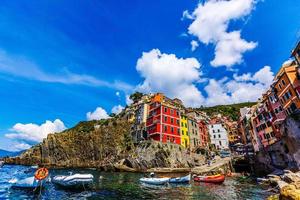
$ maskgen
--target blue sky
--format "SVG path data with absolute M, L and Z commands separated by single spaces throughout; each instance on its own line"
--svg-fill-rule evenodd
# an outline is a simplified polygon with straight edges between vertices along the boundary
M 219 18 L 227 26 L 217 36 L 212 36 L 222 24 L 211 24 L 203 9 L 210 9 L 208 2 L 189 0 L 137 1 L 97 1 L 93 0 L 79 1 L 22 1 L 2 0 L 0 6 L 0 149 L 19 150 L 40 141 L 40 139 L 25 139 L 33 132 L 32 137 L 40 133 L 47 134 L 47 130 L 53 131 L 71 127 L 79 121 L 87 120 L 87 113 L 91 112 L 95 118 L 107 117 L 113 106 L 126 106 L 126 96 L 135 90 L 150 92 L 163 91 L 172 97 L 179 96 L 189 106 L 210 105 L 255 100 L 270 81 L 283 62 L 289 59 L 290 53 L 300 36 L 300 2 L 292 0 L 281 1 L 277 0 L 249 1 L 249 6 L 239 5 L 247 14 L 234 15 L 233 11 L 224 11 L 224 18 Z M 212 66 L 218 44 L 223 54 L 228 50 L 221 47 L 226 37 L 231 37 L 233 31 L 240 31 L 240 36 L 235 42 L 245 40 L 241 48 L 247 49 L 241 53 L 242 59 L 226 66 L 222 65 L 224 59 L 220 59 L 220 66 Z M 205 22 L 212 26 L 205 35 L 211 42 L 205 42 L 203 36 Z M 198 19 L 205 19 L 190 32 L 189 26 Z M 253 88 L 254 93 L 247 97 L 242 92 Z M 193 52 L 190 43 L 193 40 L 199 45 Z M 212 8 L 223 8 L 220 4 L 213 1 L 211 4 Z M 200 14 L 193 13 L 199 5 L 203 7 Z M 232 7 L 241 0 L 233 0 Z M 46 120 L 50 120 L 45 126 L 41 126 Z M 183 17 L 185 9 L 187 14 Z M 168 79 L 161 81 L 156 79 Z

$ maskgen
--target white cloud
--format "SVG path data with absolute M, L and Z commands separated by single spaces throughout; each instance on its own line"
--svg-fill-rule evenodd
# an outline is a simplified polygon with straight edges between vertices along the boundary
M 234 74 L 233 76 L 234 80 L 224 79 L 218 81 L 214 79 L 210 79 L 208 85 L 204 89 L 208 96 L 206 100 L 206 105 L 210 105 L 227 104 L 244 102 L 249 101 L 255 101 L 268 89 L 272 82 L 274 75 L 269 66 L 265 66 L 258 71 L 254 74 L 247 73 L 240 75 Z
M 126 100 L 126 105 L 130 105 L 134 102 L 130 99 L 130 95 L 127 95 L 125 96 Z
M 187 10 L 183 11 L 183 12 L 181 20 L 188 19 L 193 19 L 193 16 L 187 11 L 189 10 Z
M 119 114 L 121 112 L 123 112 L 121 111 L 125 108 L 124 107 L 120 105 L 117 105 L 113 107 L 111 111 L 111 112 L 115 114 Z
M 74 84 L 90 86 L 96 86 L 112 88 L 117 89 L 124 91 L 130 91 L 134 88 L 130 85 L 121 81 L 117 81 L 111 82 L 100 80 L 93 76 L 84 74 L 78 74 L 70 72 L 69 70 L 65 68 L 61 71 L 52 74 L 44 71 L 36 64 L 25 58 L 20 56 L 10 55 L 4 51 L 0 49 L 0 73 L 2 73 L 28 79 L 45 82 L 55 83 L 70 84 Z
M 190 34 L 197 37 L 199 41 L 205 44 L 211 43 L 216 45 L 215 53 L 215 57 L 213 61 L 211 61 L 211 65 L 215 67 L 221 66 L 225 66 L 229 68 L 235 64 L 239 64 L 243 61 L 242 54 L 247 51 L 254 49 L 258 44 L 254 42 L 248 42 L 240 37 L 240 30 L 231 32 L 228 32 L 228 28 L 230 21 L 239 19 L 248 15 L 249 15 L 254 8 L 256 1 L 254 0 L 211 0 L 204 3 L 199 3 L 197 7 L 191 15 L 186 11 L 182 12 L 185 18 L 194 19 L 188 28 L 189 35 Z
M 93 112 L 88 112 L 86 115 L 88 121 L 95 120 L 105 119 L 109 118 L 109 116 L 107 112 L 102 108 L 101 107 L 97 107 L 95 111 Z
M 193 40 L 191 42 L 191 50 L 193 51 L 197 50 L 196 49 L 199 45 L 197 41 Z
M 13 145 L 12 149 L 9 150 L 16 151 L 20 151 L 28 149 L 32 146 L 26 143 L 17 143 Z
M 40 125 L 31 123 L 27 124 L 17 123 L 9 130 L 13 133 L 9 133 L 5 135 L 7 138 L 14 139 L 22 141 L 26 141 L 30 143 L 35 143 L 40 142 L 45 138 L 46 138 L 49 133 L 53 133 L 60 132 L 66 129 L 66 128 L 64 124 L 60 119 L 57 119 L 53 121 L 54 122 L 48 120 L 44 123 Z M 25 147 L 24 144 L 23 147 Z
M 213 67 L 224 66 L 230 67 L 235 64 L 239 64 L 243 62 L 242 54 L 247 51 L 254 49 L 257 45 L 257 43 L 253 42 L 248 42 L 243 39 L 241 39 L 239 31 L 233 31 L 235 32 L 228 33 L 224 33 L 224 34 L 221 40 L 219 40 L 216 44 L 215 53 L 215 57 L 210 63 Z
M 141 58 L 138 59 L 136 67 L 137 70 L 144 79 L 144 82 L 137 87 L 138 90 L 148 93 L 153 92 L 163 92 L 168 96 L 172 98 L 177 97 L 183 100 L 184 104 L 188 106 L 200 106 L 203 102 L 203 97 L 201 93 L 194 84 L 200 79 L 200 63 L 194 58 L 178 58 L 173 54 L 169 54 L 161 53 L 159 49 L 154 49 L 148 52 L 144 52 Z
M 289 59 L 283 62 L 282 65 L 288 65 L 292 63 L 293 61 L 293 59 L 289 58 Z

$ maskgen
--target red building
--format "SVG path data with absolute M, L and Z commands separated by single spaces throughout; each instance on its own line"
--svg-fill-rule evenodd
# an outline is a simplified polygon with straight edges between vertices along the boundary
M 150 104 L 149 111 L 149 115 L 146 122 L 147 130 L 149 137 L 156 141 L 160 141 L 164 143 L 168 142 L 172 143 L 181 144 L 180 127 L 180 115 L 179 111 L 176 107 L 169 103 L 169 99 L 161 94 L 156 94 L 153 98 Z
M 200 146 L 202 147 L 206 147 L 208 144 L 208 132 L 206 123 L 202 120 L 199 120 L 198 122 L 200 138 Z

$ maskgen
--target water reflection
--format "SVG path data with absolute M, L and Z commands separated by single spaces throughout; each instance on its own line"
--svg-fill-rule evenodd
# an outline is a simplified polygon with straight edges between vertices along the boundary
M 40 199 L 51 199 L 55 200 L 62 199 L 129 199 L 197 199 L 213 200 L 226 199 L 232 200 L 253 199 L 264 199 L 270 194 L 257 185 L 247 182 L 240 182 L 236 179 L 230 178 L 220 185 L 202 183 L 182 184 L 171 184 L 163 186 L 155 186 L 142 184 L 139 182 L 139 178 L 143 177 L 143 174 L 135 173 L 125 173 L 117 172 L 113 173 L 105 172 L 99 172 L 95 170 L 90 170 L 78 169 L 76 170 L 65 169 L 61 170 L 50 170 L 51 177 L 58 175 L 68 175 L 71 170 L 74 173 L 89 173 L 93 174 L 95 182 L 89 190 L 68 189 L 62 188 L 52 184 L 53 183 L 47 183 L 41 193 Z M 0 168 L 0 199 L 35 199 L 39 197 L 39 192 L 33 192 L 32 190 L 12 189 L 9 181 L 13 178 L 24 178 L 34 174 L 34 170 L 31 172 L 29 167 L 19 166 L 12 166 L 6 165 L 2 168 Z

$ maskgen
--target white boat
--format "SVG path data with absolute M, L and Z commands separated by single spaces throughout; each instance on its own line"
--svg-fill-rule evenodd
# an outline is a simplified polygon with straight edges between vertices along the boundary
M 72 174 L 74 175 L 62 176 L 64 175 L 59 175 L 52 178 L 52 183 L 62 186 L 66 187 L 75 186 L 84 186 L 93 183 L 93 180 L 94 178 L 92 174 Z
M 170 178 L 140 178 L 140 182 L 153 185 L 163 185 L 169 182 Z
M 170 178 L 169 182 L 172 183 L 187 183 L 191 180 L 191 176 L 189 173 L 189 175 L 182 177 L 180 177 Z
M 12 187 L 21 188 L 36 188 L 40 186 L 43 186 L 40 181 L 36 179 L 33 177 L 27 177 L 29 178 L 19 179 L 21 180 L 15 179 L 13 179 L 8 182 L 11 183 L 12 183 Z M 41 182 L 43 183 L 43 181 Z
M 0 166 L 1 168 L 4 164 L 4 161 L 0 161 Z

